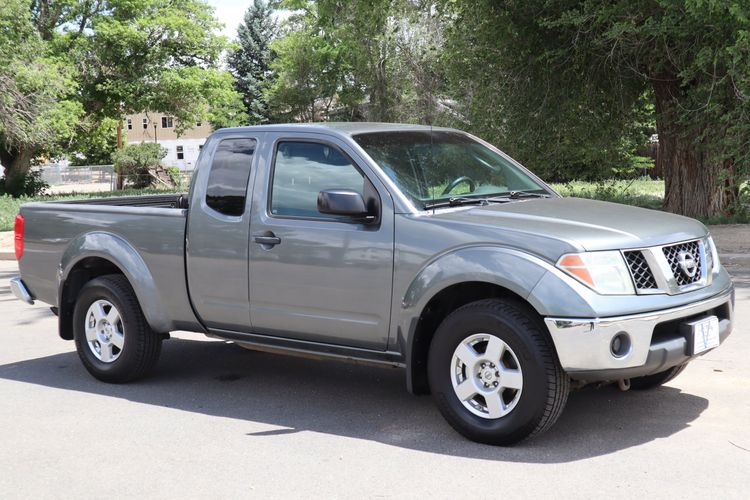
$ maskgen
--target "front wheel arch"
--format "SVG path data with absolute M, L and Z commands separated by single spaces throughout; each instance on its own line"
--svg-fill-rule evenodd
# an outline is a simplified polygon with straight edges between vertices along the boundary
M 472 302 L 485 299 L 503 299 L 512 302 L 518 306 L 534 313 L 539 319 L 540 325 L 546 330 L 542 320 L 538 313 L 524 298 L 512 291 L 497 284 L 486 282 L 465 282 L 449 286 L 441 290 L 432 297 L 422 310 L 411 335 L 407 353 L 407 389 L 414 394 L 430 394 L 427 376 L 427 363 L 430 346 L 437 329 L 444 319 L 457 309 Z

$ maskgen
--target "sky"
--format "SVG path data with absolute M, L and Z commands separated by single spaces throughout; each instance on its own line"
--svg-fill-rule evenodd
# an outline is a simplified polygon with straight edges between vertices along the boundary
M 216 16 L 225 26 L 221 33 L 226 36 L 231 40 L 236 39 L 237 27 L 242 21 L 246 10 L 253 0 L 204 0 L 210 5 L 214 7 Z M 281 12 L 280 18 L 287 17 Z
M 242 21 L 244 14 L 252 0 L 205 0 L 208 4 L 214 7 L 216 16 L 225 26 L 221 33 L 231 39 L 236 38 L 237 27 Z

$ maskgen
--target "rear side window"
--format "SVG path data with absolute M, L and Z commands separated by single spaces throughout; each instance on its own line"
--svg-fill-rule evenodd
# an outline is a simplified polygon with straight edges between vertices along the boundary
M 206 191 L 206 204 L 214 210 L 223 214 L 233 216 L 241 216 L 244 211 L 249 178 L 256 141 L 248 138 L 224 139 L 219 144 L 214 155 Z
M 280 142 L 277 148 L 274 167 L 271 200 L 271 211 L 272 215 L 317 218 L 337 218 L 337 216 L 319 213 L 317 209 L 317 200 L 319 192 L 326 189 L 344 188 L 354 190 L 363 195 L 365 178 L 345 155 L 336 148 L 327 144 L 307 142 Z

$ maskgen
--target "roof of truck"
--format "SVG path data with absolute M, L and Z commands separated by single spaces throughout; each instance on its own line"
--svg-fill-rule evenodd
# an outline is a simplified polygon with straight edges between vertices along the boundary
M 228 133 L 244 131 L 301 131 L 312 132 L 324 130 L 338 132 L 347 135 L 354 135 L 363 133 L 376 132 L 407 131 L 452 130 L 440 127 L 434 127 L 423 125 L 392 123 L 362 122 L 318 122 L 314 123 L 284 124 L 262 125 L 242 127 L 225 128 L 217 130 L 216 132 Z

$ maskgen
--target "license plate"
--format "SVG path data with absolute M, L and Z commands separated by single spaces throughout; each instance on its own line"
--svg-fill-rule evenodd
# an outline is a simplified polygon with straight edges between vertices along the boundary
M 688 323 L 690 325 L 692 332 L 693 347 L 692 351 L 694 355 L 701 353 L 715 347 L 719 346 L 720 342 L 719 329 L 719 322 L 717 316 L 712 316 Z

